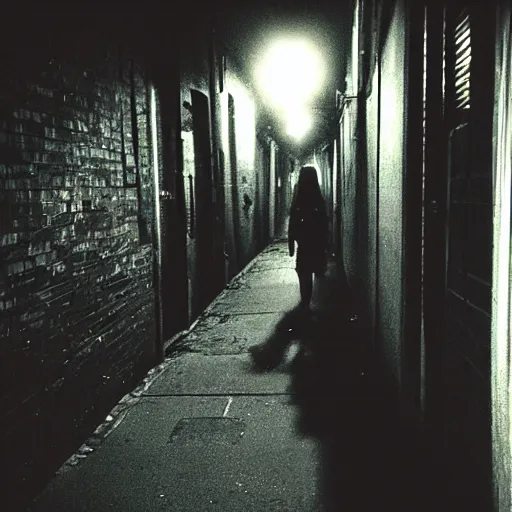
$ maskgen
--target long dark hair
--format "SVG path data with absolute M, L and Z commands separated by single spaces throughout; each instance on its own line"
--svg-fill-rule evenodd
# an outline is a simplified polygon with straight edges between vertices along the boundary
M 294 208 L 311 207 L 324 207 L 325 203 L 321 192 L 316 168 L 312 166 L 305 166 L 300 169 L 298 182 L 295 189 L 292 207 Z

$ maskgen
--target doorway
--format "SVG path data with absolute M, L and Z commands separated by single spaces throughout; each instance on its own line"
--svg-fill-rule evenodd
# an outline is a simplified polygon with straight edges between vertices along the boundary
M 192 106 L 192 116 L 195 174 L 194 182 L 195 188 L 194 208 L 195 226 L 195 266 L 189 270 L 193 275 L 192 297 L 191 306 L 192 319 L 196 318 L 209 304 L 213 300 L 215 292 L 214 285 L 214 272 L 211 266 L 211 256 L 214 250 L 214 217 L 211 142 L 210 114 L 208 97 L 200 91 L 191 90 Z

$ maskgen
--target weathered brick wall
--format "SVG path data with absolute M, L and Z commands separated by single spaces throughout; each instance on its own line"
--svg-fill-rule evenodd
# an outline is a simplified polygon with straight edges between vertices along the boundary
M 17 51 L 11 55 L 18 64 L 0 77 L 0 332 L 2 457 L 12 500 L 26 494 L 62 462 L 116 402 L 153 363 L 155 336 L 152 240 L 152 180 L 150 172 L 146 84 L 139 68 L 130 69 L 129 54 L 119 53 L 117 46 L 96 43 L 96 51 L 68 41 L 69 47 L 58 45 Z

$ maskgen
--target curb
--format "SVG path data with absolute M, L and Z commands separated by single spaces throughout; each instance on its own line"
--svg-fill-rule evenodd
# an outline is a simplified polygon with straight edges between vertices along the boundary
M 229 281 L 223 289 L 205 309 L 200 314 L 188 329 L 183 330 L 174 335 L 171 339 L 164 343 L 164 357 L 166 358 L 170 357 L 172 350 L 176 344 L 190 334 L 194 329 L 198 323 L 208 316 L 216 304 L 232 289 L 230 285 L 240 280 L 250 269 L 256 262 L 259 256 L 267 252 L 269 248 L 278 244 L 282 244 L 284 241 L 278 240 L 270 243 L 262 250 L 237 274 Z

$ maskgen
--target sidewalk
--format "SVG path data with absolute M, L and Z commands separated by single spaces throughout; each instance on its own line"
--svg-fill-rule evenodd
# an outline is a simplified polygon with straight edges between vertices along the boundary
M 378 393 L 377 373 L 370 354 L 358 332 L 358 322 L 352 302 L 332 263 L 315 291 L 312 319 L 294 309 L 300 299 L 293 258 L 288 257 L 286 243 L 276 243 L 267 248 L 233 281 L 200 318 L 190 333 L 176 344 L 166 361 L 147 376 L 138 389 L 120 402 L 105 423 L 63 467 L 29 511 L 34 512 L 116 511 L 131 512 L 176 511 L 183 512 L 355 511 L 380 509 L 395 510 L 422 510 L 410 501 L 416 493 L 412 455 L 402 448 L 402 438 L 384 396 Z M 248 349 L 255 345 L 265 346 L 255 364 Z

